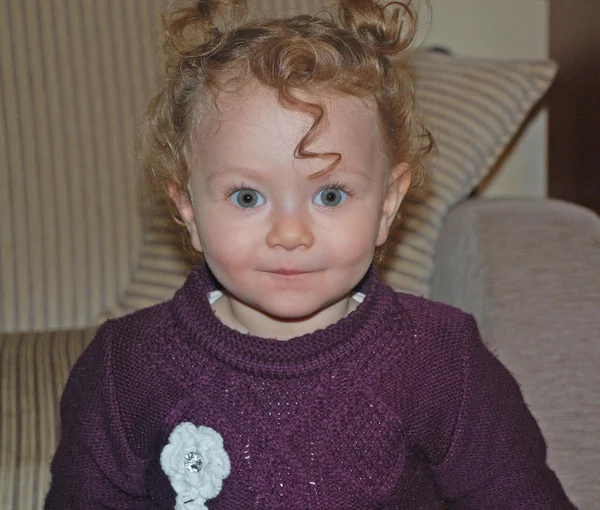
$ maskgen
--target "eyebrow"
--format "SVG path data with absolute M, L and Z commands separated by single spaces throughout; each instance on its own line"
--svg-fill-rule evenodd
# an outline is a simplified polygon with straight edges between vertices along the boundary
M 252 168 L 235 166 L 230 167 L 228 166 L 223 166 L 210 171 L 210 172 L 207 178 L 209 182 L 219 177 L 229 174 L 242 174 L 251 178 L 261 180 L 259 179 L 264 178 L 264 174 L 261 172 Z
M 327 179 L 338 174 L 355 174 L 368 180 L 371 180 L 371 173 L 367 172 L 354 167 L 351 167 L 338 165 L 329 171 L 315 177 L 313 178 L 326 180 Z
M 242 174 L 247 177 L 256 180 L 264 179 L 264 173 L 258 170 L 249 167 L 231 166 L 222 166 L 210 171 L 206 181 L 210 182 L 227 174 Z M 343 166 L 337 166 L 329 171 L 318 175 L 319 171 L 317 171 L 307 176 L 309 179 L 328 180 L 333 176 L 347 174 L 355 174 L 370 181 L 371 179 L 371 174 L 367 172 L 354 167 Z

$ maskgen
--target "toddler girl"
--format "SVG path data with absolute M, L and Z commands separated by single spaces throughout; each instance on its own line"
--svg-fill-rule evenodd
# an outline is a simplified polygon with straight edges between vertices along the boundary
M 46 509 L 320 509 L 436 509 L 440 499 L 459 509 L 573 509 L 554 474 L 545 463 L 545 443 L 514 379 L 483 345 L 473 318 L 454 308 L 395 291 L 378 281 L 372 265 L 376 249 L 384 244 L 410 183 L 421 181 L 422 160 L 431 147 L 431 136 L 418 120 L 409 76 L 390 64 L 389 56 L 406 52 L 414 33 L 415 15 L 409 3 L 340 0 L 338 15 L 243 22 L 243 3 L 204 0 L 175 10 L 167 21 L 167 81 L 149 108 L 142 133 L 143 166 L 157 188 L 170 197 L 194 247 L 205 257 L 171 301 L 104 324 L 72 371 L 61 403 L 62 437 L 52 464 L 53 481 L 46 502 Z

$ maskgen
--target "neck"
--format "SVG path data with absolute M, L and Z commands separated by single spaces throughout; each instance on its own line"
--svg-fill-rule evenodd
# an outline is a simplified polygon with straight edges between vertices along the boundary
M 348 295 L 307 317 L 289 319 L 276 317 L 267 314 L 242 302 L 230 295 L 226 294 L 214 303 L 213 309 L 218 318 L 227 326 L 238 331 L 260 337 L 281 340 L 287 340 L 325 328 L 341 320 L 357 307 L 357 303 Z

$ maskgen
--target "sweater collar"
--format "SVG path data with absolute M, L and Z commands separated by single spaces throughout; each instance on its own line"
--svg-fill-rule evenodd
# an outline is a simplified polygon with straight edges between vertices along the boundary
M 284 341 L 264 338 L 238 332 L 223 324 L 215 315 L 208 300 L 208 294 L 220 286 L 204 263 L 192 270 L 183 287 L 176 294 L 173 300 L 173 313 L 175 319 L 185 332 L 182 341 L 189 342 L 193 351 L 200 347 L 219 360 L 232 366 L 239 370 L 253 374 L 272 377 L 294 377 L 319 370 L 347 355 L 378 333 L 393 305 L 393 291 L 378 281 L 375 268 L 371 267 L 355 291 L 365 293 L 365 299 L 355 310 L 339 321 L 323 329 Z

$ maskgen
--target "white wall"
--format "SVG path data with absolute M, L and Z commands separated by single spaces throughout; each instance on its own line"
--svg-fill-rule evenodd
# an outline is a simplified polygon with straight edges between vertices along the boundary
M 420 38 L 427 45 L 439 44 L 447 47 L 456 54 L 468 56 L 511 58 L 548 58 L 548 42 L 549 3 L 545 0 L 431 0 L 431 14 L 422 12 Z M 547 120 L 546 112 L 541 112 L 531 122 L 495 177 L 485 191 L 485 196 L 499 196 L 514 195 L 540 197 L 546 196 L 547 146 L 546 138 Z

